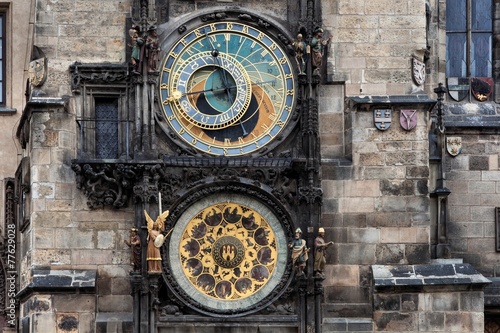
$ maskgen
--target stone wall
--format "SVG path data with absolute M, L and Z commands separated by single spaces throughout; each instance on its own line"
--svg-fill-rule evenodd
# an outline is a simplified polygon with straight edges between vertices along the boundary
M 105 1 L 95 0 L 63 0 L 57 1 L 43 0 L 37 2 L 37 13 L 34 44 L 43 50 L 49 62 L 47 82 L 41 89 L 49 96 L 58 97 L 66 95 L 71 95 L 68 71 L 69 66 L 76 61 L 84 63 L 99 63 L 103 62 L 120 63 L 126 63 L 125 55 L 128 34 L 126 30 L 125 19 L 130 13 L 130 1 L 109 0 Z
M 20 243 L 23 252 L 20 275 L 21 315 L 25 320 L 24 325 L 29 325 L 37 332 L 56 332 L 55 327 L 62 321 L 75 321 L 81 332 L 93 332 L 95 323 L 102 316 L 132 312 L 132 301 L 128 273 L 130 269 L 130 251 L 124 243 L 134 222 L 134 213 L 127 209 L 118 211 L 106 210 L 101 211 L 91 210 L 87 207 L 84 193 L 76 188 L 75 174 L 71 167 L 71 161 L 76 155 L 76 123 L 74 115 L 69 113 L 67 101 L 63 99 L 35 98 L 27 106 L 24 125 L 33 129 L 27 148 L 30 157 L 31 187 L 29 194 L 32 209 L 29 223 L 21 230 Z M 46 294 L 47 288 L 67 292 L 62 295 Z M 89 277 L 83 282 L 77 282 L 85 276 Z
M 329 49 L 326 82 L 320 89 L 320 121 L 323 191 L 322 224 L 327 230 L 326 239 L 336 242 L 327 252 L 324 317 L 373 317 L 377 331 L 478 331 L 482 317 L 482 291 L 409 290 L 373 293 L 371 265 L 427 264 L 431 257 L 430 247 L 432 230 L 430 183 L 428 140 L 429 116 L 427 106 L 412 102 L 408 104 L 381 103 L 374 105 L 352 103 L 354 97 L 407 95 L 423 89 L 414 85 L 411 76 L 411 57 L 422 58 L 426 47 L 425 0 L 322 0 L 323 26 L 332 40 Z M 77 130 L 74 100 L 58 99 L 72 94 L 68 69 L 72 63 L 126 63 L 127 35 L 126 18 L 130 16 L 130 1 L 70 0 L 38 0 L 34 43 L 44 51 L 49 61 L 48 81 L 42 88 L 50 98 L 40 100 L 47 112 L 39 112 L 37 103 L 27 106 L 32 117 L 24 120 L 32 130 L 27 152 L 31 162 L 31 220 L 20 237 L 23 258 L 20 275 L 22 293 L 21 312 L 23 326 L 38 332 L 57 332 L 57 327 L 72 327 L 77 322 L 80 333 L 103 327 L 103 331 L 124 329 L 132 309 L 129 275 L 129 250 L 124 243 L 134 219 L 133 210 L 88 209 L 83 192 L 76 188 L 75 173 L 70 169 L 71 159 L 76 158 Z M 446 157 L 447 185 L 452 192 L 449 203 L 450 212 L 449 237 L 453 255 L 463 257 L 488 275 L 495 275 L 500 265 L 494 249 L 494 208 L 499 200 L 500 190 L 498 133 L 460 132 L 464 143 L 464 152 L 455 158 Z M 293 14 L 288 1 L 178 1 L 169 1 L 169 14 L 172 21 L 215 5 L 219 8 L 239 6 L 272 15 L 278 21 L 286 22 Z M 392 126 L 386 131 L 376 130 L 373 119 L 373 106 L 392 108 Z M 400 108 L 417 109 L 418 125 L 411 131 L 404 131 L 399 124 Z M 42 270 L 68 294 L 48 295 L 42 290 L 49 287 L 34 278 Z M 79 274 L 93 276 L 93 284 L 66 285 L 68 277 Z M 17 164 L 13 163 L 2 172 L 11 174 Z M 440 46 L 434 29 L 434 47 Z M 25 29 L 20 32 L 20 40 L 28 35 Z M 20 81 L 15 81 L 20 92 Z
M 445 92 L 443 109 L 445 137 L 460 137 L 462 142 L 462 151 L 458 156 L 454 157 L 447 153 L 445 147 L 443 156 L 444 186 L 451 191 L 448 200 L 447 234 L 452 257 L 462 258 L 472 264 L 486 276 L 498 276 L 500 257 L 496 249 L 495 207 L 498 207 L 500 188 L 499 165 L 498 128 L 500 113 L 496 102 L 500 96 L 494 93 L 487 101 L 478 102 L 471 96 L 466 98 L 461 102 L 456 102 Z M 446 53 L 446 0 L 428 0 L 432 11 L 432 22 L 429 33 L 429 42 L 431 46 L 431 56 L 427 65 L 430 73 L 427 86 L 429 90 L 441 82 L 446 87 L 445 67 Z M 500 17 L 499 0 L 493 2 L 494 29 L 498 29 L 496 23 Z M 439 174 L 441 165 L 437 164 L 432 172 Z M 493 57 L 498 53 L 494 48 Z M 431 184 L 431 192 L 436 185 Z M 499 90 L 497 82 L 495 89 Z
M 325 316 L 371 316 L 370 264 L 403 264 L 429 262 L 430 221 L 428 187 L 429 168 L 427 131 L 429 116 L 425 106 L 417 106 L 418 125 L 413 131 L 404 131 L 399 124 L 400 108 L 414 108 L 390 103 L 385 104 L 355 105 L 350 102 L 350 96 L 404 95 L 413 92 L 424 92 L 412 82 L 411 57 L 422 60 L 426 46 L 426 33 L 425 0 L 411 1 L 389 0 L 376 2 L 365 0 L 322 1 L 323 26 L 332 39 L 329 49 L 326 81 L 332 85 L 323 85 L 321 92 L 320 125 L 323 164 L 322 171 L 324 198 L 322 223 L 327 229 L 326 237 L 337 244 L 328 253 L 325 286 Z M 380 131 L 374 125 L 373 107 L 392 107 L 392 125 L 387 131 Z
M 500 268 L 500 257 L 496 251 L 497 243 L 496 239 L 497 229 L 495 225 L 495 207 L 500 207 L 500 179 L 499 158 L 500 148 L 498 144 L 499 135 L 493 133 L 489 134 L 483 134 L 477 131 L 471 131 L 450 133 L 449 136 L 460 137 L 462 141 L 462 153 L 455 157 L 445 154 L 446 186 L 452 191 L 448 198 L 449 217 L 448 230 L 448 235 L 453 257 L 460 257 L 472 264 L 487 276 L 498 276 Z
M 323 23 L 327 35 L 332 35 L 332 41 L 329 53 L 329 60 L 328 73 L 339 79 L 345 80 L 345 95 L 400 95 L 409 93 L 416 88 L 412 83 L 410 67 L 412 55 L 422 60 L 426 47 L 426 33 L 425 0 L 412 1 L 390 0 L 373 1 L 369 0 L 337 0 L 337 1 L 323 1 Z
M 376 331 L 401 332 L 484 332 L 484 301 L 482 288 L 490 282 L 474 269 L 470 264 L 456 263 L 436 263 L 429 265 L 372 266 L 374 281 L 373 317 Z
M 377 130 L 373 124 L 373 111 L 347 111 L 347 117 L 353 121 L 345 133 L 352 133 L 352 164 L 346 161 L 323 161 L 324 212 L 322 224 L 327 228 L 327 238 L 336 243 L 333 249 L 328 252 L 327 278 L 325 282 L 327 303 L 331 303 L 332 307 L 330 311 L 340 314 L 347 303 L 357 303 L 361 312 L 355 311 L 351 315 L 365 314 L 371 298 L 369 264 L 406 264 L 425 263 L 430 260 L 430 225 L 428 184 L 429 168 L 426 136 L 428 116 L 421 108 L 418 112 L 418 126 L 412 131 L 404 131 L 399 124 L 399 112 L 393 111 L 391 127 L 385 131 Z
M 34 42 L 48 57 L 48 80 L 41 88 L 44 97 L 33 98 L 26 106 L 21 124 L 31 136 L 26 147 L 26 154 L 30 159 L 29 171 L 31 179 L 29 198 L 31 210 L 29 223 L 21 230 L 20 241 L 22 256 L 20 272 L 20 302 L 21 330 L 28 332 L 61 332 L 77 330 L 81 333 L 100 331 L 130 331 L 133 303 L 129 276 L 130 264 L 130 250 L 124 243 L 134 222 L 134 211 L 126 208 L 118 210 L 88 208 L 84 192 L 76 187 L 75 173 L 71 168 L 71 160 L 76 158 L 77 143 L 77 100 L 72 96 L 69 66 L 75 62 L 99 64 L 104 63 L 125 63 L 128 38 L 125 19 L 130 18 L 132 1 L 104 1 L 72 0 L 48 1 L 37 1 Z M 194 2 L 172 1 L 169 9 L 173 16 L 187 14 L 213 5 L 213 1 L 207 2 Z M 278 6 L 274 3 L 256 1 L 250 5 L 258 11 L 271 11 L 286 22 L 286 6 Z M 74 283 L 74 278 L 81 275 L 90 275 L 92 281 L 84 285 Z M 41 271 L 49 279 L 42 283 L 36 279 Z M 73 272 L 71 278 L 65 271 Z M 62 294 L 51 294 L 57 290 Z
M 250 8 L 257 12 L 265 13 L 286 22 L 287 16 L 287 0 L 264 1 L 260 0 L 239 1 L 237 0 L 219 0 L 215 1 L 205 0 L 199 0 L 189 1 L 175 0 L 169 2 L 170 15 L 174 20 L 181 16 L 195 12 L 204 10 L 216 7 L 220 8 L 237 7 Z
M 33 18 L 29 13 L 33 13 L 30 9 L 34 7 L 34 1 L 30 0 L 7 0 L 0 3 L 0 10 L 5 11 L 6 15 L 6 33 L 4 37 L 6 38 L 6 58 L 3 60 L 6 66 L 5 71 L 7 78 L 3 83 L 3 86 L 6 90 L 6 96 L 5 105 L 0 106 L 0 139 L 2 143 L 2 149 L 0 149 L 0 160 L 5 162 L 0 163 L 0 196 L 1 202 L 4 202 L 4 179 L 10 177 L 14 177 L 16 169 L 22 157 L 22 150 L 18 142 L 14 139 L 15 133 L 15 127 L 20 118 L 25 101 L 25 91 L 27 75 L 25 71 L 31 55 L 32 39 L 31 35 Z M 4 209 L 0 210 L 0 219 L 4 222 Z M 1 234 L 3 238 L 3 223 L 1 227 Z

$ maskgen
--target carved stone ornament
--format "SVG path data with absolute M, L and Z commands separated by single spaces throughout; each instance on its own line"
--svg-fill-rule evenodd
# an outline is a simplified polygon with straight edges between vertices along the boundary
M 426 74 L 425 69 L 425 64 L 417 59 L 416 58 L 412 58 L 412 77 L 416 85 L 420 86 L 421 85 L 425 83 Z
M 162 202 L 167 204 L 177 199 L 174 194 L 182 188 L 190 188 L 205 183 L 210 176 L 215 180 L 243 182 L 243 180 L 259 186 L 268 186 L 277 199 L 285 204 L 294 205 L 297 199 L 297 183 L 293 175 L 291 161 L 287 159 L 228 159 L 220 158 L 204 159 L 180 158 L 165 158 L 164 164 L 116 164 L 94 163 L 86 161 L 73 161 L 72 167 L 77 177 L 77 186 L 82 189 L 87 197 L 87 205 L 91 208 L 110 206 L 116 208 L 127 207 L 131 198 L 136 202 L 157 202 L 158 191 L 162 191 Z
M 37 59 L 30 62 L 29 65 L 28 71 L 30 84 L 35 87 L 39 87 L 43 85 L 45 83 L 47 75 L 46 66 L 46 58 L 39 58 L 41 59 Z
M 417 123 L 417 111 L 416 109 L 410 110 L 412 109 L 402 109 L 400 112 L 400 124 L 403 129 L 407 131 L 409 131 L 416 127 Z
M 76 62 L 70 66 L 71 80 L 71 89 L 76 94 L 80 93 L 84 83 L 93 84 L 124 84 L 128 78 L 127 67 L 120 64 L 84 64 Z
M 458 155 L 462 152 L 462 141 L 461 137 L 447 137 L 446 140 L 446 145 L 447 151 L 450 155 L 454 157 Z
M 376 109 L 373 111 L 374 115 L 374 123 L 376 128 L 382 131 L 386 130 L 390 127 L 391 123 L 391 119 L 392 111 L 391 109 Z

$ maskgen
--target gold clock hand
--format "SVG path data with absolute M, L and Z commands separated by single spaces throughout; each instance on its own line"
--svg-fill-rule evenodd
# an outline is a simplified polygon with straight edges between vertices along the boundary
M 217 50 L 208 36 L 207 28 L 205 28 L 205 34 L 206 38 L 209 42 L 212 48 L 211 55 L 215 58 L 219 55 L 219 51 Z

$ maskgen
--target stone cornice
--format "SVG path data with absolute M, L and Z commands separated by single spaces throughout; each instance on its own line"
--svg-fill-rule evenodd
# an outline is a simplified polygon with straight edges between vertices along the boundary
M 63 290 L 67 291 L 72 290 L 78 290 L 81 292 L 86 290 L 90 291 L 94 291 L 96 286 L 96 278 L 97 274 L 96 270 L 77 270 L 79 269 L 65 270 L 39 269 L 32 269 L 32 280 L 30 284 L 19 292 L 16 296 L 21 299 L 28 297 L 31 294 L 35 292 L 53 292 L 57 290 Z
M 371 95 L 349 96 L 345 98 L 346 102 L 350 109 L 368 110 L 376 106 L 410 106 L 423 108 L 427 111 L 431 111 L 437 102 L 436 100 L 429 98 L 429 96 L 425 94 L 416 94 L 414 95 Z
M 432 288 L 443 289 L 452 288 L 452 290 L 461 290 L 461 288 L 481 290 L 491 282 L 475 269 L 472 265 L 465 263 L 446 263 L 442 264 L 414 265 L 372 265 L 374 291 L 390 291 L 410 289 L 427 289 Z

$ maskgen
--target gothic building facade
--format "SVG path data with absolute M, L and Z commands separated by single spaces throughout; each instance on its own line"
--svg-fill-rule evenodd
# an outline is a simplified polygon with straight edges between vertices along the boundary
M 273 1 L 201 0 L 14 0 L 0 2 L 1 35 L 0 112 L 3 141 L 0 175 L 3 202 L 0 329 L 4 332 L 158 332 L 277 332 L 281 333 L 332 332 L 499 332 L 500 227 L 500 130 L 497 47 L 500 0 L 277 0 Z

